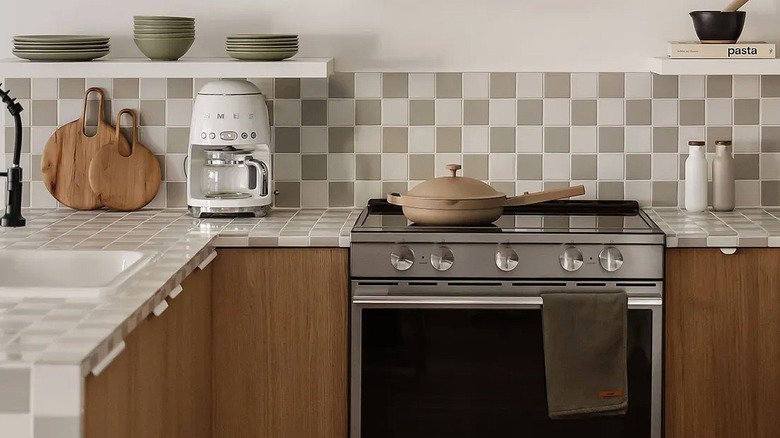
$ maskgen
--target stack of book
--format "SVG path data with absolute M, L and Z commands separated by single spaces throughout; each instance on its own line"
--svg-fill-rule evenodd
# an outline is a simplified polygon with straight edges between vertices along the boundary
M 775 43 L 759 42 L 743 42 L 732 44 L 705 44 L 698 42 L 670 42 L 668 52 L 669 58 L 704 59 L 747 59 L 776 58 Z

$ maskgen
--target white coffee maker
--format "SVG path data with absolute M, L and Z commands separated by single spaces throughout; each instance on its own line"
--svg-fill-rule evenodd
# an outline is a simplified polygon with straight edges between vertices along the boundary
M 273 184 L 271 176 L 270 133 L 270 123 L 265 98 L 258 88 L 250 82 L 241 80 L 221 80 L 208 83 L 197 94 L 193 108 L 187 166 L 187 189 L 189 210 L 194 217 L 253 215 L 257 217 L 265 216 L 269 210 L 273 200 Z

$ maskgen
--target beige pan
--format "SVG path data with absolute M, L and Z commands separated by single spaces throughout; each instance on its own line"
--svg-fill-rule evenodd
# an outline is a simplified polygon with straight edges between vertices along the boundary
M 451 226 L 462 226 L 490 224 L 499 218 L 505 206 L 521 206 L 582 195 L 586 192 L 582 185 L 509 197 L 481 181 L 471 178 L 458 176 L 456 172 L 462 168 L 457 164 L 447 164 L 447 168 L 453 175 L 437 178 L 423 182 L 404 195 L 393 193 L 387 195 L 388 202 L 403 207 L 403 213 L 410 221 L 422 225 Z

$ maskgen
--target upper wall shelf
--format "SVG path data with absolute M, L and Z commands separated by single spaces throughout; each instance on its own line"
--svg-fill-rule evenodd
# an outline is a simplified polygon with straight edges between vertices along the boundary
M 661 75 L 765 75 L 780 74 L 780 59 L 672 59 L 665 57 L 657 57 L 648 59 L 648 67 L 651 72 Z
M 270 62 L 239 61 L 228 58 L 184 58 L 174 62 L 154 61 L 143 58 L 106 59 L 89 62 L 32 62 L 15 58 L 0 59 L 0 78 L 326 78 L 333 73 L 333 58 L 296 58 L 284 61 Z

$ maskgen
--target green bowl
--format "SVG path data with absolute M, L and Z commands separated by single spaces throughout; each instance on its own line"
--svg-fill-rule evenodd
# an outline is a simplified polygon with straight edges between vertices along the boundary
M 188 52 L 196 38 L 134 38 L 135 44 L 144 55 L 153 60 L 176 61 Z
M 195 32 L 168 33 L 155 33 L 135 32 L 134 34 L 136 38 L 154 38 L 158 39 L 179 38 L 195 38 Z

